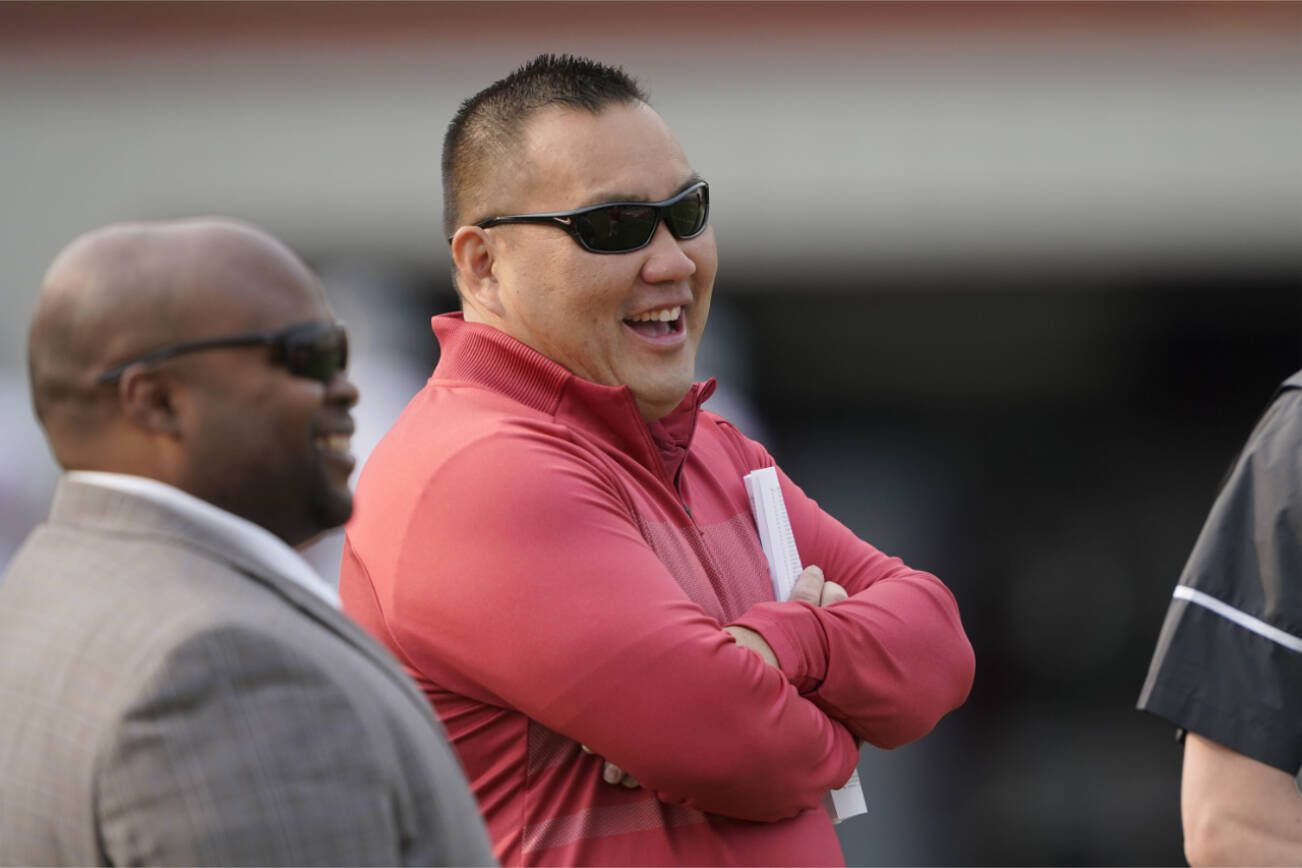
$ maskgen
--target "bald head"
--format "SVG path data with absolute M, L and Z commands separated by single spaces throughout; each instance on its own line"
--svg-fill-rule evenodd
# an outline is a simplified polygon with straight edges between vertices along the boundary
M 293 546 L 345 522 L 352 511 L 348 479 L 355 462 L 346 445 L 353 428 L 350 410 L 359 395 L 343 370 L 348 346 L 314 275 L 287 247 L 254 227 L 225 219 L 111 225 L 79 237 L 60 253 L 45 276 L 29 338 L 30 375 L 36 409 L 57 460 L 66 469 L 123 473 L 161 481 L 265 528 Z
M 45 276 L 29 334 L 29 366 L 34 405 L 57 458 L 64 467 L 112 470 L 117 457 L 99 441 L 120 419 L 122 408 L 114 388 L 95 382 L 103 370 L 165 344 L 237 329 L 273 314 L 276 305 L 300 302 L 303 287 L 319 292 L 314 276 L 287 247 L 253 226 L 225 219 L 203 218 L 182 221 L 114 224 L 78 237 L 58 254 Z M 287 291 L 271 292 L 269 287 L 290 287 Z

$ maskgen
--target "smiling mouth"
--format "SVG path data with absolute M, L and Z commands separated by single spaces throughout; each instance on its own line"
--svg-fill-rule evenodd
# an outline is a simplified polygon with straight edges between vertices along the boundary
M 338 432 L 317 435 L 314 439 L 315 444 L 321 451 L 340 456 L 351 458 L 351 434 Z
M 674 306 L 646 312 L 624 320 L 624 324 L 641 336 L 651 339 L 662 339 L 679 334 L 684 330 L 683 305 Z

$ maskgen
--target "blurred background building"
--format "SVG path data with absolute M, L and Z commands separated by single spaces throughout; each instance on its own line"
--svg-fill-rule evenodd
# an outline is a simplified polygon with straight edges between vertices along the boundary
M 722 262 L 703 368 L 727 379 L 729 411 L 765 439 L 796 480 L 865 538 L 946 580 L 958 596 L 980 667 L 971 700 L 921 743 L 892 752 L 866 751 L 862 766 L 870 813 L 839 827 L 851 864 L 1170 864 L 1182 861 L 1177 807 L 1180 752 L 1169 726 L 1132 710 L 1170 593 L 1222 476 L 1276 383 L 1302 365 L 1302 6 L 1287 3 L 929 4 L 718 3 L 148 4 L 0 4 L 0 439 L 10 452 L 0 469 L 0 564 L 45 510 L 56 473 L 30 415 L 23 369 L 25 330 L 44 267 L 72 236 L 108 221 L 218 213 L 251 219 L 287 241 L 318 269 L 354 335 L 363 456 L 426 376 L 437 355 L 427 318 L 453 308 L 437 169 L 443 128 L 461 100 L 540 51 L 579 53 L 623 65 L 643 82 L 711 188 Z M 331 576 L 338 542 L 326 539 L 312 557 Z

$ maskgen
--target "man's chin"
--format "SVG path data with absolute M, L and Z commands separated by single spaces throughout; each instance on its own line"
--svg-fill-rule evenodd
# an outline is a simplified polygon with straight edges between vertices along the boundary
M 353 511 L 353 499 L 351 491 L 346 487 L 340 490 L 332 486 L 324 491 L 317 502 L 316 521 L 320 529 L 316 537 L 329 532 L 344 525 L 351 518 Z

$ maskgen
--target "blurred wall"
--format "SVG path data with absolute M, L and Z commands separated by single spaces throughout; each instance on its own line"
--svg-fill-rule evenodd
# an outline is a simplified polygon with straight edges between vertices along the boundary
M 866 261 L 941 268 L 952 274 L 975 262 L 1017 265 L 1051 258 L 1093 270 L 1189 259 L 1245 261 L 1292 254 L 1302 223 L 1299 9 L 1286 4 L 959 5 L 931 4 L 397 4 L 8 4 L 0 7 L 0 180 L 9 231 L 0 235 L 0 285 L 13 307 L 4 321 L 2 361 L 15 365 L 32 293 L 51 255 L 75 232 L 112 219 L 217 211 L 255 218 L 308 249 L 397 257 L 438 272 L 447 262 L 440 236 L 437 165 L 443 128 L 460 100 L 538 51 L 574 51 L 621 63 L 643 80 L 713 188 L 726 270 L 802 273 L 808 290 Z
M 851 864 L 1170 864 L 1181 859 L 1177 808 L 1179 753 L 1168 726 L 1131 711 L 1170 591 L 1222 474 L 1274 384 L 1302 363 L 1302 6 L 1287 4 L 233 4 L 8 4 L 0 5 L 0 290 L 0 421 L 19 456 L 0 477 L 0 561 L 43 511 L 55 474 L 28 412 L 21 370 L 25 328 L 43 268 L 70 237 L 110 220 L 224 213 L 252 220 L 288 241 L 319 269 L 358 343 L 359 447 L 369 449 L 434 362 L 426 318 L 453 305 L 440 222 L 438 158 L 443 128 L 459 101 L 540 51 L 581 53 L 624 65 L 644 83 L 711 187 L 722 261 L 704 371 L 724 373 L 734 407 L 808 491 L 869 540 L 948 581 L 959 598 L 980 666 L 970 703 L 916 746 L 864 755 L 870 815 L 839 827 Z M 336 556 L 329 539 L 313 557 L 328 575 Z

